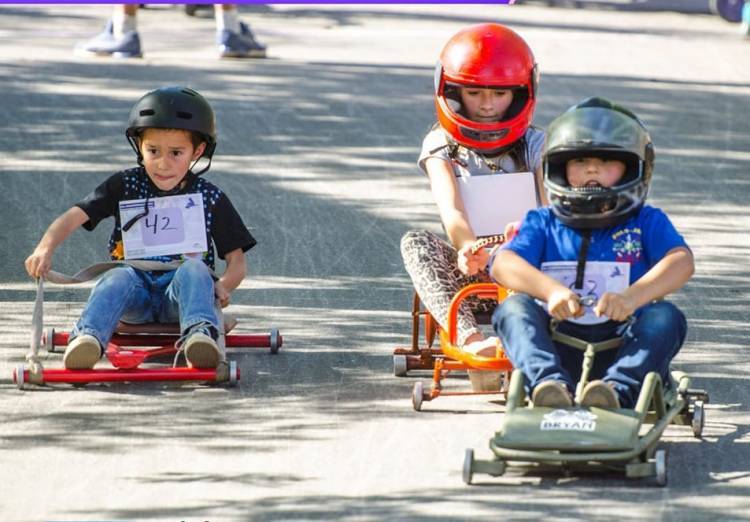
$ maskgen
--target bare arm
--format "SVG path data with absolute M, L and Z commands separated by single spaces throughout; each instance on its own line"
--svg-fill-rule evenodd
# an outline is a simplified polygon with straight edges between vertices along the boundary
M 239 248 L 225 254 L 226 268 L 222 276 L 215 284 L 215 293 L 220 302 L 222 307 L 226 307 L 229 304 L 231 292 L 238 287 L 246 275 L 246 262 L 244 252 Z
M 442 223 L 451 242 L 457 250 L 474 242 L 476 237 L 468 221 L 464 205 L 457 186 L 453 169 L 449 162 L 439 158 L 428 158 L 425 162 L 425 166 L 431 185 L 432 195 L 438 207 Z
M 25 264 L 26 269 L 30 276 L 36 278 L 45 276 L 51 268 L 53 255 L 57 247 L 62 243 L 79 227 L 88 221 L 89 217 L 81 208 L 74 206 L 56 219 L 48 228 L 36 247 L 33 253 L 26 259 Z
M 475 253 L 471 253 L 471 246 L 477 239 L 468 221 L 464 205 L 457 186 L 453 169 L 449 162 L 438 158 L 428 158 L 424 164 L 430 180 L 433 197 L 438 207 L 442 223 L 451 242 L 458 252 L 458 267 L 461 272 L 467 275 L 473 275 L 485 268 L 489 256 L 485 249 L 481 249 Z
M 663 297 L 681 288 L 692 276 L 694 272 L 694 262 L 692 254 L 687 248 L 679 247 L 670 251 L 642 277 L 621 294 L 611 293 L 604 293 L 593 310 L 598 316 L 605 315 L 611 319 L 618 321 L 624 320 L 631 315 L 640 307 L 652 301 Z

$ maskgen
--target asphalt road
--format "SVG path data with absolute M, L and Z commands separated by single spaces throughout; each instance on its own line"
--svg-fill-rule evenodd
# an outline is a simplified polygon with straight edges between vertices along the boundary
M 0 165 L 1 195 L 0 338 L 0 515 L 3 520 L 613 520 L 743 520 L 750 510 L 749 349 L 750 251 L 747 166 L 750 159 L 750 42 L 740 40 L 735 26 L 707 13 L 706 1 L 581 2 L 553 8 L 534 1 L 511 7 L 488 6 L 288 5 L 243 6 L 243 16 L 271 49 L 267 61 L 217 61 L 212 19 L 186 17 L 178 7 L 142 10 L 139 22 L 146 55 L 141 61 L 112 61 L 73 56 L 73 45 L 99 31 L 110 10 L 102 6 L 0 6 Z M 474 448 L 478 457 L 489 457 L 487 443 L 499 423 L 503 405 L 483 398 L 440 398 L 415 413 L 409 399 L 415 377 L 392 377 L 391 350 L 408 342 L 411 286 L 400 260 L 399 238 L 410 227 L 440 231 L 436 208 L 415 162 L 423 135 L 433 121 L 432 78 L 434 63 L 445 40 L 462 26 L 491 19 L 520 31 L 534 50 L 543 74 L 535 123 L 542 127 L 573 102 L 597 94 L 630 106 L 650 127 L 658 153 L 651 202 L 667 210 L 694 250 L 698 271 L 690 284 L 673 298 L 689 317 L 689 339 L 674 363 L 711 394 L 703 440 L 695 440 L 687 428 L 669 428 L 662 443 L 669 451 L 669 487 L 660 489 L 616 476 L 563 476 L 514 473 L 467 487 L 460 481 L 464 448 Z M 279 354 L 232 352 L 242 371 L 242 386 L 231 389 L 153 384 L 47 388 L 21 392 L 10 382 L 11 369 L 25 360 L 35 288 L 22 264 L 49 223 L 111 173 L 134 162 L 123 134 L 130 106 L 145 91 L 168 84 L 188 84 L 207 96 L 218 114 L 219 148 L 209 177 L 226 190 L 260 243 L 248 256 L 250 276 L 234 294 L 232 308 L 245 332 L 280 327 L 286 343 Z M 55 268 L 69 274 L 104 257 L 109 225 L 90 233 L 77 231 L 55 256 Z M 44 323 L 67 329 L 80 311 L 91 285 L 47 288 Z M 454 390 L 467 386 L 459 376 L 445 384 Z M 59 356 L 48 356 L 45 367 L 61 366 Z

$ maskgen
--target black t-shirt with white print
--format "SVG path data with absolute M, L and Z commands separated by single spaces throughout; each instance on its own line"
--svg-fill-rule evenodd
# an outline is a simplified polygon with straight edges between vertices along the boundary
M 115 217 L 115 227 L 110 237 L 108 249 L 112 260 L 123 260 L 122 235 L 119 208 L 120 201 L 196 193 L 202 194 L 203 198 L 208 250 L 202 257 L 203 262 L 211 268 L 215 270 L 214 245 L 219 258 L 224 259 L 226 254 L 239 248 L 244 252 L 255 246 L 256 241 L 247 229 L 239 215 L 224 192 L 203 178 L 188 174 L 188 183 L 181 189 L 165 193 L 161 191 L 151 182 L 143 166 L 115 173 L 76 205 L 86 213 L 89 219 L 83 226 L 86 230 L 93 230 L 104 218 Z M 148 259 L 166 262 L 183 259 L 183 254 L 149 257 Z

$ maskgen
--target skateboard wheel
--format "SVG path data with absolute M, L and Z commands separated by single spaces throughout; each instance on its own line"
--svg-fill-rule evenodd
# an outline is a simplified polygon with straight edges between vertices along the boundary
M 13 380 L 16 385 L 18 389 L 23 390 L 25 381 L 25 368 L 23 364 L 19 364 L 13 371 Z
M 407 355 L 393 355 L 393 368 L 394 376 L 399 377 L 406 376 L 408 372 L 407 359 Z
M 272 354 L 276 354 L 281 346 L 279 330 L 276 328 L 272 328 L 270 332 L 270 341 L 269 343 L 270 347 L 270 351 Z
M 471 485 L 473 474 L 474 453 L 473 449 L 467 449 L 465 452 L 465 456 L 463 465 L 462 476 L 463 482 L 467 485 Z
M 422 405 L 423 399 L 423 395 L 424 387 L 422 382 L 420 380 L 414 384 L 412 395 L 412 404 L 415 411 L 420 411 Z

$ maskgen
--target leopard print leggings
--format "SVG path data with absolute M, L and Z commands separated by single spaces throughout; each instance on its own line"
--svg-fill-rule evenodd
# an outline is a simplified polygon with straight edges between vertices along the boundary
M 457 252 L 455 248 L 435 234 L 428 231 L 409 231 L 401 238 L 401 251 L 405 267 L 411 278 L 416 291 L 427 310 L 443 328 L 447 328 L 447 318 L 451 300 L 459 290 L 469 284 L 489 281 L 489 276 L 486 271 L 468 278 L 457 269 Z M 496 306 L 496 301 L 471 297 L 464 302 L 459 310 L 457 339 L 458 345 L 463 345 L 467 337 L 480 331 L 473 312 L 492 312 Z

